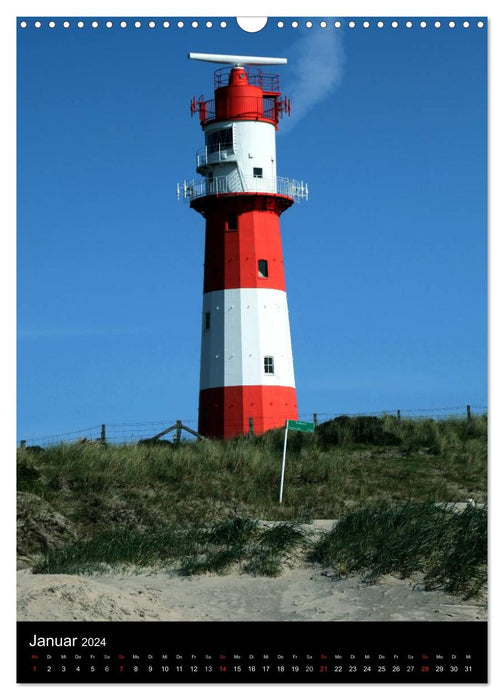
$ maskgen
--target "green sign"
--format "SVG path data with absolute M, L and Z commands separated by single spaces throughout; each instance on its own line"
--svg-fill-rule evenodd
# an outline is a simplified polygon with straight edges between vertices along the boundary
M 287 428 L 290 430 L 294 430 L 306 432 L 314 432 L 314 427 L 315 427 L 313 422 L 309 422 L 299 421 L 287 420 Z

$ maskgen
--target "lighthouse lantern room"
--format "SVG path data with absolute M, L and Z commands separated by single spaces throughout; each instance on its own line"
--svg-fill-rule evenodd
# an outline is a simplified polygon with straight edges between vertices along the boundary
M 189 58 L 224 64 L 214 75 L 214 99 L 192 98 L 191 113 L 198 114 L 204 134 L 204 146 L 196 152 L 196 170 L 202 178 L 178 185 L 178 192 L 206 221 L 200 383 L 198 432 L 209 437 L 227 438 L 252 431 L 257 434 L 284 425 L 287 419 L 296 420 L 298 416 L 279 216 L 297 200 L 308 198 L 307 184 L 277 176 L 276 135 L 280 116 L 290 113 L 290 101 L 281 97 L 278 75 L 264 73 L 261 65 L 285 64 L 287 59 L 207 54 L 189 54 Z

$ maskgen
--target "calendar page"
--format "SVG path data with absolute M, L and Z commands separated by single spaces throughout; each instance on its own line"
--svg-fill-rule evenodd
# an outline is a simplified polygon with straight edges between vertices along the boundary
M 466 684 L 487 682 L 487 34 L 490 22 L 486 16 L 194 16 L 44 16 L 17 16 L 17 258 L 18 262 L 17 651 L 18 683 L 353 683 Z

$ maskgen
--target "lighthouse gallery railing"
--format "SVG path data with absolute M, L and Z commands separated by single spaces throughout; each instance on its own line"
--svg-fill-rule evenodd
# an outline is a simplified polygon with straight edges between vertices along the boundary
M 212 195 L 240 192 L 267 192 L 287 196 L 297 201 L 301 199 L 308 199 L 308 185 L 304 182 L 282 177 L 274 179 L 241 176 L 237 174 L 233 176 L 222 176 L 200 180 L 185 181 L 181 184 L 177 184 L 177 197 L 189 202 L 197 198 Z

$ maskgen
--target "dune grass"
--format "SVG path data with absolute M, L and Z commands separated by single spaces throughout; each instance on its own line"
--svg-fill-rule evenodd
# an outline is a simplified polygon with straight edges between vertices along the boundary
M 461 508 L 448 505 L 409 502 L 396 504 L 381 502 L 372 506 L 348 512 L 330 531 L 313 542 L 297 524 L 285 522 L 265 527 L 252 519 L 237 517 L 216 522 L 206 528 L 196 527 L 177 529 L 173 526 L 142 532 L 123 528 L 102 532 L 92 537 L 49 552 L 35 569 L 35 573 L 88 574 L 126 568 L 168 568 L 185 576 L 210 573 L 225 574 L 233 567 L 248 574 L 272 577 L 281 574 L 285 560 L 296 553 L 315 563 L 333 568 L 338 579 L 358 572 L 368 584 L 375 583 L 383 574 L 392 574 L 403 578 L 422 573 L 425 589 L 439 588 L 466 598 L 477 597 L 486 582 L 487 508 L 471 505 Z
M 281 573 L 283 560 L 293 548 L 307 540 L 299 526 L 291 523 L 284 523 L 261 529 L 258 522 L 248 518 L 236 517 L 214 523 L 209 528 L 193 527 L 181 529 L 170 526 L 143 532 L 122 528 L 101 532 L 88 539 L 48 552 L 34 570 L 35 573 L 87 574 L 123 568 L 170 567 L 182 575 L 191 575 L 207 573 L 225 573 L 232 565 L 239 564 L 248 574 L 274 576 Z
M 481 589 L 486 549 L 486 508 L 450 512 L 432 504 L 473 500 L 480 505 L 486 503 L 487 416 L 476 416 L 469 420 L 399 420 L 395 417 L 343 416 L 318 426 L 314 434 L 292 432 L 289 436 L 283 504 L 277 503 L 284 432 L 280 429 L 252 438 L 184 443 L 168 448 L 154 444 L 104 445 L 91 443 L 59 444 L 40 450 L 18 449 L 18 489 L 39 495 L 77 526 L 82 540 L 66 548 L 48 553 L 39 571 L 76 573 L 95 570 L 101 566 L 178 566 L 182 573 L 226 572 L 234 566 L 256 575 L 278 575 L 288 554 L 305 544 L 297 524 L 317 518 L 341 520 L 336 529 L 313 552 L 314 561 L 335 567 L 341 572 L 362 571 L 371 580 L 388 571 L 405 576 L 416 567 L 425 572 L 427 586 L 445 585 L 453 592 L 474 595 Z M 279 522 L 274 529 L 259 528 L 258 520 Z
M 366 581 L 372 583 L 385 574 L 393 574 L 405 578 L 417 572 L 423 572 L 425 589 L 442 588 L 448 592 L 468 598 L 477 595 L 485 584 L 487 575 L 487 509 L 469 504 L 461 509 L 451 505 L 407 502 L 402 504 L 381 503 L 349 513 L 318 541 L 310 554 L 310 559 L 323 565 L 333 567 L 338 575 L 343 576 L 357 572 L 363 574 Z
M 392 416 L 378 418 L 364 417 L 341 417 L 320 425 L 314 435 L 292 431 L 289 437 L 283 505 L 277 504 L 284 431 L 276 430 L 255 438 L 184 443 L 172 449 L 151 445 L 58 444 L 37 453 L 20 447 L 18 453 L 18 488 L 41 496 L 90 535 L 106 528 L 128 526 L 140 530 L 173 523 L 202 525 L 239 514 L 253 519 L 306 521 L 312 518 L 339 518 L 349 509 L 383 500 L 396 501 L 410 500 L 463 501 L 471 498 L 479 502 L 486 501 L 486 419 L 483 415 L 470 420 L 398 420 Z

